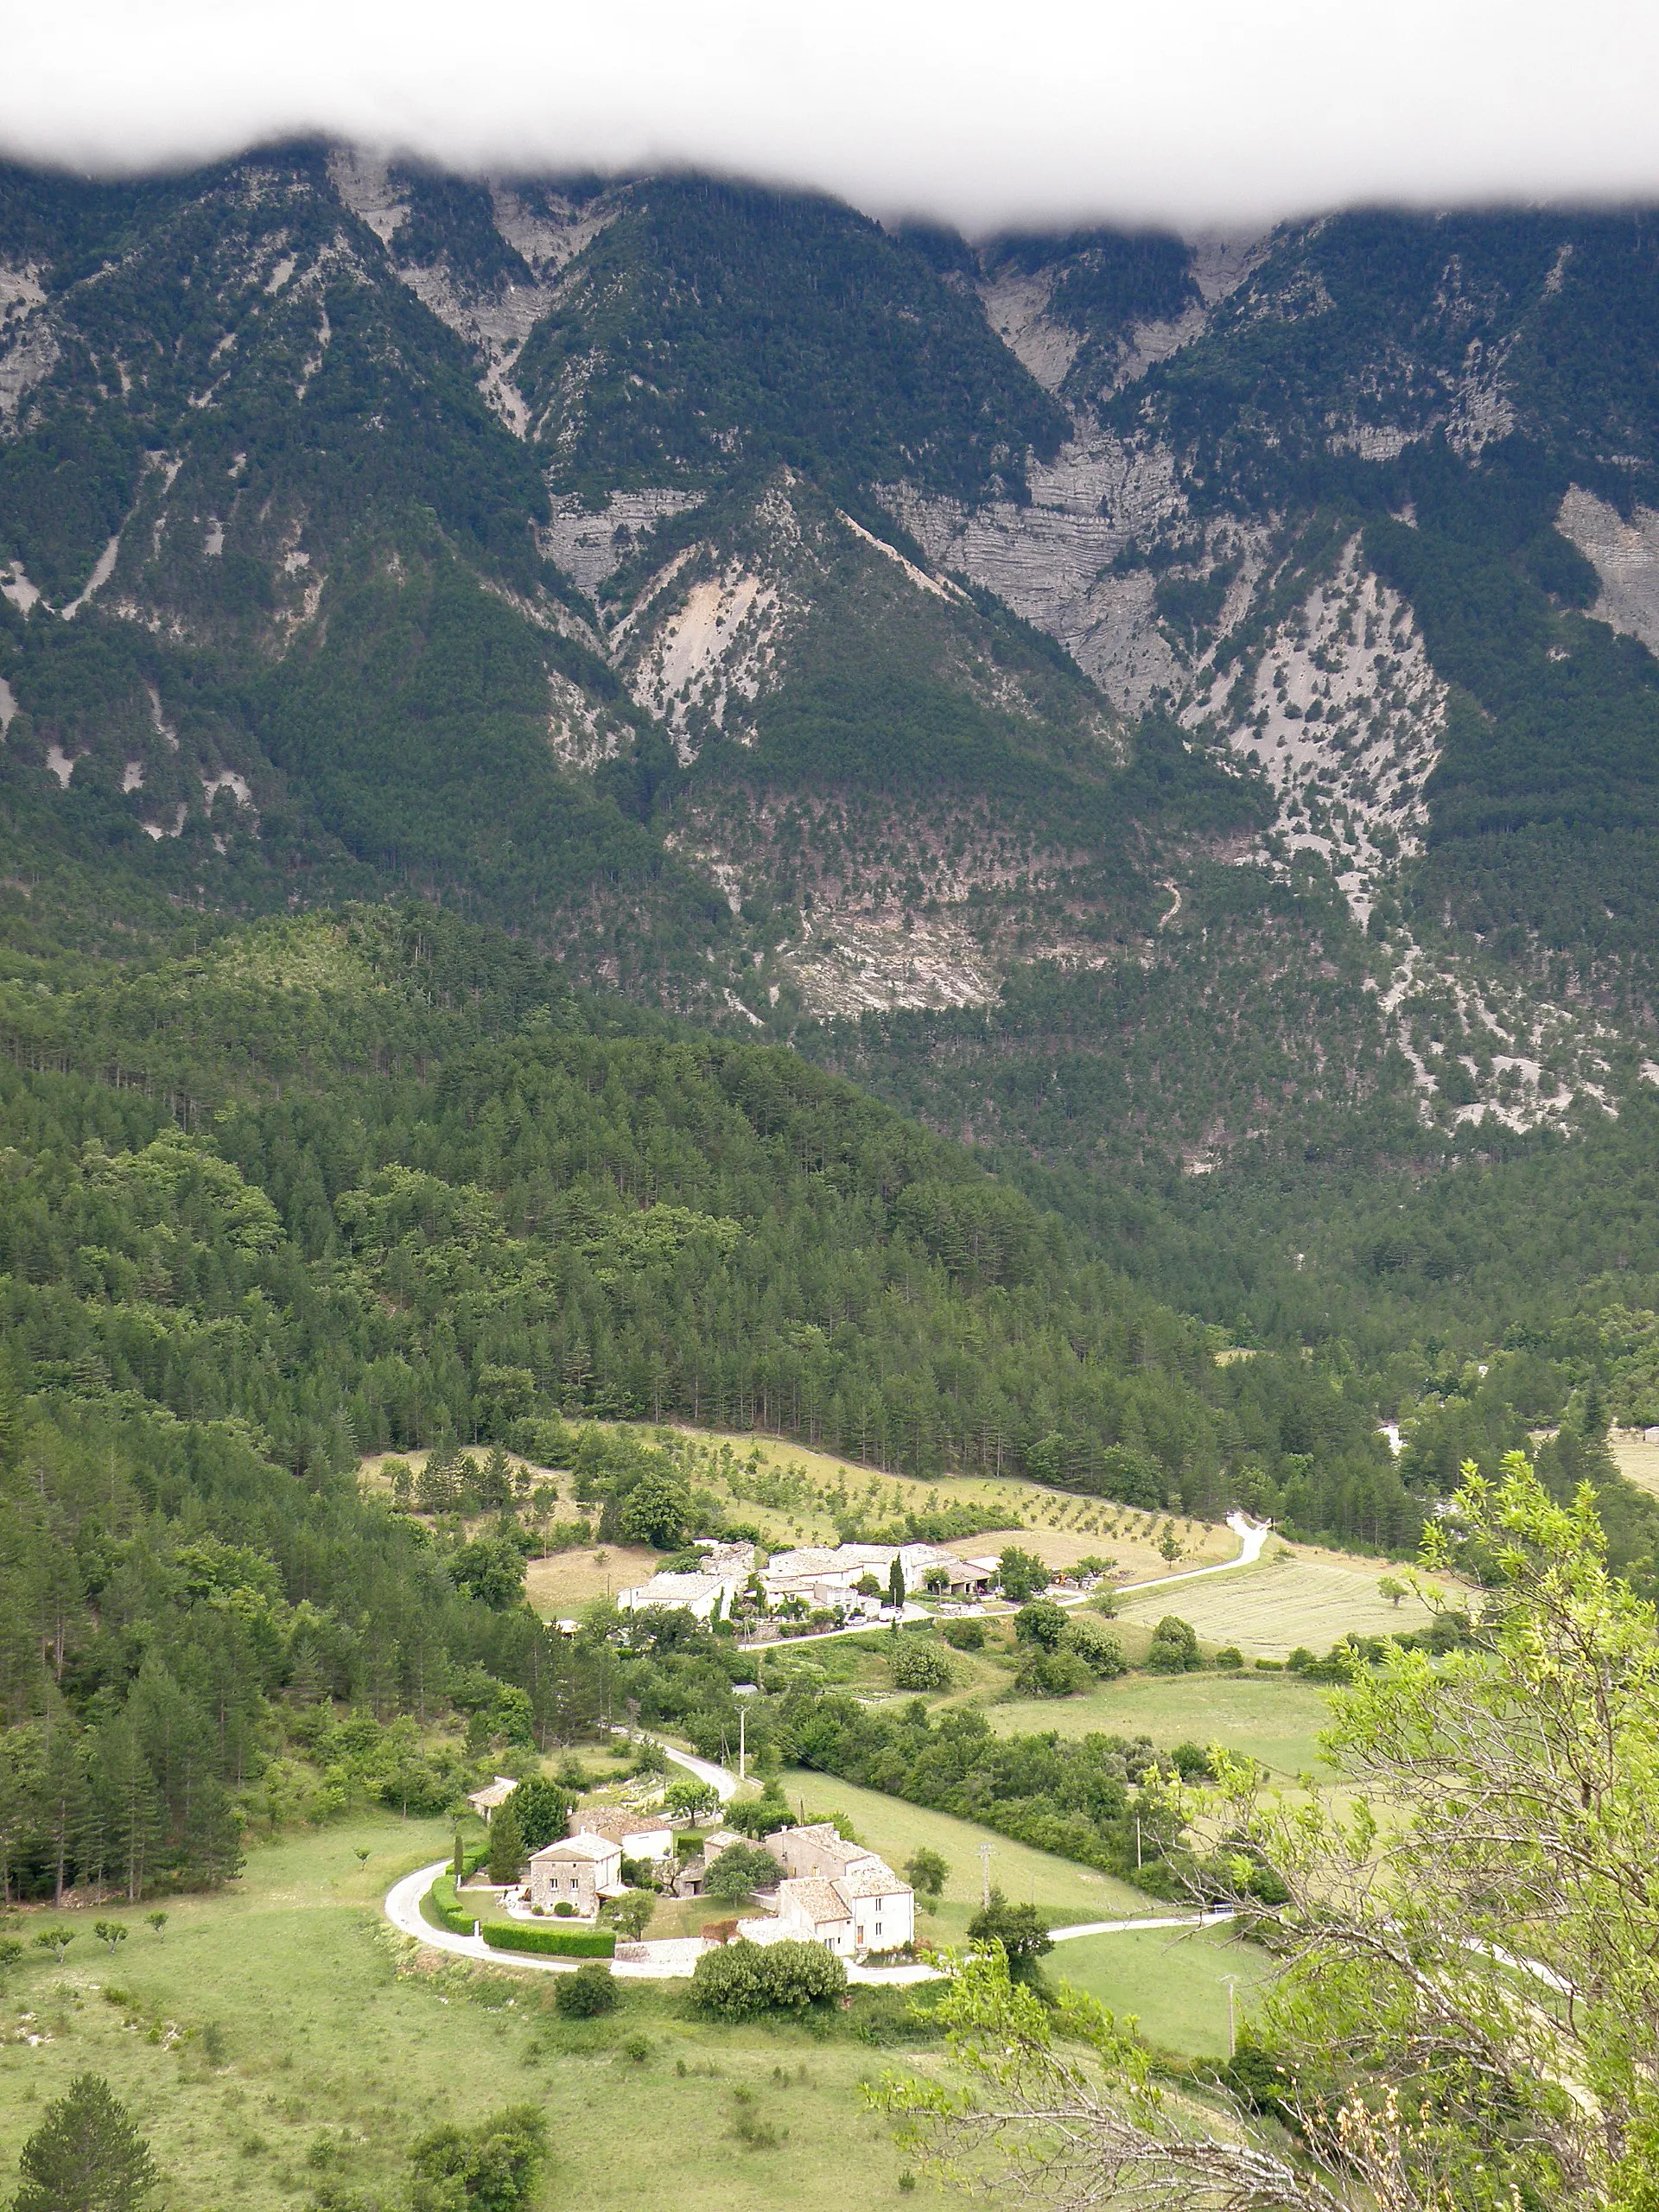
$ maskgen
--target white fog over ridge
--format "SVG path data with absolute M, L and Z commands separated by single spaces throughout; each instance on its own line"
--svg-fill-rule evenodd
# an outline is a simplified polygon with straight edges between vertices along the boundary
M 1573 10 L 1409 1 L 1383 16 L 1287 0 L 1243 10 L 1206 0 L 1164 6 L 969 5 L 950 14 L 913 3 L 785 12 L 747 0 L 690 10 L 655 0 L 606 11 L 505 0 L 469 10 L 369 0 L 226 8 L 209 0 L 121 7 L 108 0 L 32 10 L 8 0 L 0 8 L 0 149 L 15 159 L 116 173 L 226 156 L 264 139 L 315 130 L 468 169 L 639 168 L 687 165 L 830 190 L 879 215 L 930 215 L 972 231 L 1090 220 L 1235 227 L 1353 203 L 1649 199 L 1659 192 L 1659 151 L 1649 126 L 1659 66 L 1659 16 L 1607 0 Z

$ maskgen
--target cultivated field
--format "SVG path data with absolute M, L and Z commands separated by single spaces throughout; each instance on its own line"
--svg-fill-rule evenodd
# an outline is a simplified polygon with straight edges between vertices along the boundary
M 768 1550 L 837 1541 L 836 1511 L 855 1509 L 868 1525 L 890 1525 L 909 1513 L 967 1509 L 985 1517 L 988 1532 L 950 1545 L 963 1557 L 992 1556 L 1015 1544 L 1060 1573 L 1090 1554 L 1112 1560 L 1114 1582 L 1135 1581 L 1173 1571 L 1159 1546 L 1168 1531 L 1180 1548 L 1174 1571 L 1235 1557 L 1238 1541 L 1226 1526 L 1137 1510 L 1019 1480 L 947 1476 L 933 1482 L 879 1473 L 867 1466 L 766 1436 L 730 1436 L 680 1427 L 671 1433 L 693 1440 L 707 1455 L 693 1479 L 716 1497 L 731 1519 L 757 1527 Z M 590 1600 L 649 1578 L 655 1556 L 641 1548 L 614 1545 L 564 1550 L 531 1563 L 528 1587 L 531 1601 L 544 1616 L 571 1612 Z M 512 1465 L 526 1469 L 533 1484 L 557 1491 L 550 1534 L 594 1520 L 595 1510 L 577 1505 L 570 1471 L 546 1469 L 510 1453 Z M 368 1487 L 387 1491 L 386 1460 L 401 1456 L 418 1478 L 428 1454 L 370 1454 L 360 1462 L 360 1478 Z M 636 1433 L 646 1440 L 663 1433 L 641 1424 Z
M 1190 1622 L 1204 1642 L 1213 1646 L 1235 1644 L 1248 1656 L 1282 1660 L 1299 1646 L 1321 1653 L 1348 1632 L 1379 1637 L 1422 1626 L 1432 1616 L 1414 1593 L 1396 1606 L 1381 1594 L 1377 1581 L 1385 1573 L 1404 1580 L 1404 1570 L 1380 1560 L 1368 1560 L 1301 1547 L 1293 1549 L 1270 1540 L 1260 1561 L 1249 1568 L 1123 1595 L 1120 1601 L 1126 1619 L 1147 1619 L 1172 1612 Z
M 1317 1737 L 1331 1719 L 1326 1692 L 1294 1676 L 1248 1673 L 1240 1675 L 1133 1675 L 1103 1683 L 1086 1695 L 1052 1700 L 1021 1700 L 987 1707 L 987 1717 L 999 1734 L 1055 1731 L 1065 1738 L 1079 1738 L 1092 1732 L 1148 1737 L 1160 1751 L 1189 1740 L 1205 1746 L 1214 1744 L 1256 1760 L 1282 1782 L 1321 1769 Z

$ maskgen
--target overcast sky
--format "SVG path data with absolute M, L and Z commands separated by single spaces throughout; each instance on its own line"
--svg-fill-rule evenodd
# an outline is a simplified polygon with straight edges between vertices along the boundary
M 1094 3 L 835 0 L 831 6 L 746 0 L 0 0 L 0 143 L 16 157 L 122 170 L 226 153 L 273 134 L 316 129 L 472 168 L 695 164 L 830 188 L 877 214 L 931 213 L 978 232 L 1011 223 L 1096 219 L 1227 227 L 1359 200 L 1659 197 L 1659 7 L 1622 0 L 1094 0 Z

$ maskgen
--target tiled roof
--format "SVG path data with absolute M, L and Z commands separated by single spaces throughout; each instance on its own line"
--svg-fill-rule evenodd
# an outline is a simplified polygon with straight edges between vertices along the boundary
M 779 1903 L 783 1904 L 785 1899 L 799 1906 L 814 1926 L 852 1918 L 849 1908 L 832 1883 L 821 1878 L 812 1877 L 794 1879 L 780 1886 Z
M 580 1834 L 555 1840 L 531 1854 L 531 1864 L 575 1859 L 598 1861 L 617 1855 L 619 1847 L 614 1841 L 592 1834 Z
M 476 1807 L 494 1808 L 504 1803 L 518 1786 L 516 1781 L 509 1777 L 497 1777 L 492 1783 L 467 1795 L 467 1802 Z
M 575 1834 L 588 1834 L 619 1841 L 632 1836 L 645 1834 L 660 1834 L 669 1830 L 672 1825 L 665 1814 L 654 1816 L 629 1815 L 617 1812 L 597 1811 L 574 1815 L 577 1823 Z
M 857 1872 L 837 1877 L 836 1885 L 849 1899 L 906 1893 L 911 1887 L 881 1861 L 876 1859 L 861 1867 Z
M 845 1841 L 830 1822 L 822 1822 L 793 1828 L 773 1839 L 774 1844 L 785 1841 L 789 1836 L 795 1835 L 808 1839 L 816 1849 L 828 1855 L 842 1866 L 871 1856 L 866 1847 Z

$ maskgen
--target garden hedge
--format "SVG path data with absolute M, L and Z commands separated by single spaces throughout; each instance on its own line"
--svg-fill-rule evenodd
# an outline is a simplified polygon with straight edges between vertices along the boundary
M 616 1936 L 609 1929 L 531 1925 L 520 1923 L 486 1923 L 482 1927 L 483 1939 L 489 1948 L 559 1956 L 609 1958 L 614 1955 Z

